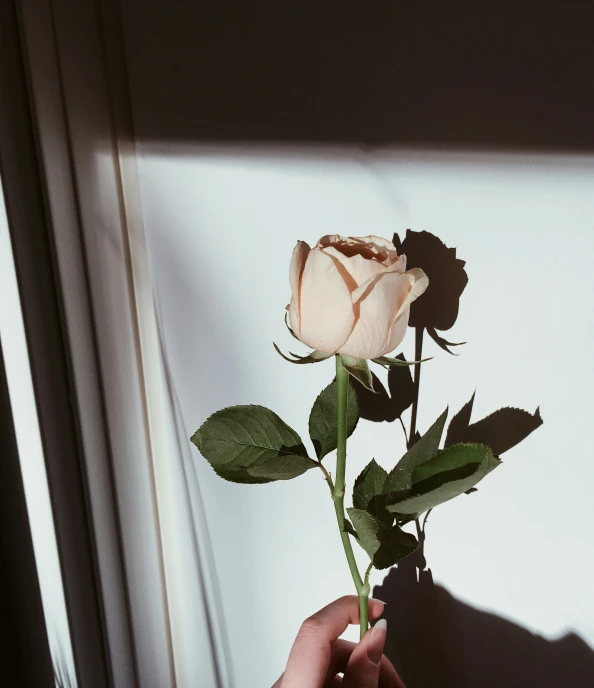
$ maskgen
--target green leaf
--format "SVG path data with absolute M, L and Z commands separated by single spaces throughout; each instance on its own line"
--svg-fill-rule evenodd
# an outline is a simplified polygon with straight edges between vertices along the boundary
M 373 458 L 368 465 L 363 470 L 356 479 L 353 488 L 353 505 L 356 509 L 365 510 L 369 502 L 373 497 L 383 494 L 383 489 L 387 474 L 384 468 L 379 465 Z
M 383 524 L 366 511 L 350 507 L 347 511 L 356 530 L 359 543 L 369 556 L 374 566 L 378 569 L 385 569 L 394 565 L 417 549 L 418 541 L 413 535 L 405 532 L 396 525 L 388 527 Z
M 392 367 L 411 366 L 432 360 L 432 357 L 426 358 L 419 361 L 407 361 L 399 357 L 393 358 L 385 356 L 382 356 L 371 360 L 383 367 Z
M 290 358 L 284 354 L 273 341 L 273 345 L 278 354 L 287 361 L 296 364 L 311 364 L 323 361 L 327 359 L 333 355 L 314 350 L 305 356 L 300 356 L 291 352 L 288 353 L 294 358 Z
M 347 370 L 351 376 L 369 390 L 374 392 L 372 375 L 366 360 L 343 355 L 341 355 L 341 360 L 343 365 Z
M 338 415 L 337 410 L 337 384 L 335 379 L 331 384 L 324 389 L 317 398 L 312 408 L 309 419 L 309 433 L 319 460 L 337 448 Z M 359 417 L 357 398 L 355 391 L 349 381 L 347 395 L 347 438 L 353 433 L 357 425 Z
M 293 337 L 299 341 L 301 341 L 299 339 L 291 327 L 289 323 L 288 313 L 286 311 L 285 314 L 284 318 L 285 324 L 288 330 Z
M 317 463 L 313 460 L 309 458 L 296 455 L 290 456 L 279 456 L 271 459 L 263 464 L 257 465 L 247 469 L 248 473 L 252 476 L 258 478 L 265 478 L 271 480 L 289 480 L 302 474 L 311 468 L 317 467 Z
M 386 496 L 382 492 L 387 473 L 373 458 L 372 460 L 363 470 L 355 481 L 353 489 L 353 506 L 358 509 L 365 510 L 382 523 L 387 526 L 391 526 L 394 521 L 394 517 L 385 507 Z
M 227 480 L 243 483 L 259 483 L 294 477 L 317 465 L 309 457 L 299 435 L 279 418 L 275 413 L 265 407 L 254 405 L 228 407 L 211 415 L 193 436 L 191 440 L 219 475 Z M 255 468 L 262 466 L 262 473 L 252 472 Z
M 494 455 L 490 448 L 480 444 L 456 444 L 440 452 L 430 460 L 414 468 L 412 472 L 412 487 L 408 496 L 401 498 L 388 497 L 387 509 L 394 514 L 406 514 L 416 516 L 470 490 L 501 463 Z
M 436 478 L 447 472 L 470 466 L 474 471 L 484 458 L 485 445 L 457 445 L 456 450 L 452 451 L 445 450 L 438 453 L 433 458 L 426 462 L 417 466 L 413 469 L 412 476 L 413 489 L 418 492 L 423 492 L 423 490 L 419 490 L 417 486 Z
M 365 510 L 372 516 L 386 526 L 391 527 L 394 522 L 395 517 L 394 514 L 387 510 L 386 506 L 387 500 L 387 495 L 379 494 L 370 499 Z
M 412 446 L 388 475 L 383 489 L 383 493 L 405 493 L 412 488 L 412 473 L 415 467 L 430 460 L 437 454 L 448 412 L 447 408 L 425 434 Z

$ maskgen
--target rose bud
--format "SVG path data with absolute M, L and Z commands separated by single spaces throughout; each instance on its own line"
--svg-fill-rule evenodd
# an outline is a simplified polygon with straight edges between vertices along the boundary
M 290 269 L 291 301 L 288 307 L 290 324 L 296 336 L 305 344 L 319 351 L 331 354 L 337 353 L 362 359 L 374 359 L 393 351 L 403 340 L 408 324 L 410 304 L 428 288 L 428 277 L 418 268 L 406 271 L 406 255 L 399 256 L 392 242 L 380 237 L 342 237 L 338 235 L 328 235 L 321 238 L 312 250 L 306 242 L 299 241 L 293 252 Z

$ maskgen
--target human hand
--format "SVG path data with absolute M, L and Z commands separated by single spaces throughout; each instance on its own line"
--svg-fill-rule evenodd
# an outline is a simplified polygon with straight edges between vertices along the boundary
M 285 671 L 272 688 L 358 688 L 405 688 L 392 664 L 383 654 L 386 636 L 386 621 L 381 619 L 357 644 L 339 638 L 349 624 L 359 624 L 358 600 L 356 596 L 345 596 L 335 601 L 304 621 L 292 647 Z M 369 599 L 369 619 L 375 619 L 383 613 L 384 605 L 380 600 Z

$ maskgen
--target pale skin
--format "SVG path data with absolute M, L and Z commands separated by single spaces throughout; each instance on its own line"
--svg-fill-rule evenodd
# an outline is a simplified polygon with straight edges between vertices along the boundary
M 386 623 L 380 621 L 366 633 L 359 643 L 353 643 L 339 638 L 350 624 L 359 624 L 359 605 L 357 596 L 345 596 L 331 603 L 304 621 L 293 644 L 285 671 L 272 688 L 405 688 L 392 664 L 383 654 L 386 637 Z M 369 598 L 369 618 L 373 620 L 381 616 L 384 609 L 384 602 Z

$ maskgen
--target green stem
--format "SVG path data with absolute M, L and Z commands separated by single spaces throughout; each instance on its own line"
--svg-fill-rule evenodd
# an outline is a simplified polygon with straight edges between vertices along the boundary
M 360 626 L 360 637 L 362 638 L 368 627 L 368 600 L 370 591 L 369 578 L 370 573 L 373 567 L 373 562 L 370 562 L 364 576 L 364 597 L 359 594 Z
M 336 355 L 337 405 L 337 449 L 336 480 L 335 485 L 329 484 L 331 488 L 339 530 L 348 565 L 356 588 L 359 601 L 360 623 L 360 637 L 362 638 L 368 627 L 368 609 L 369 585 L 367 581 L 363 581 L 359 572 L 356 562 L 349 534 L 345 530 L 345 513 L 344 508 L 347 430 L 347 403 L 349 382 L 348 377 L 348 372 L 343 366 L 340 355 Z

